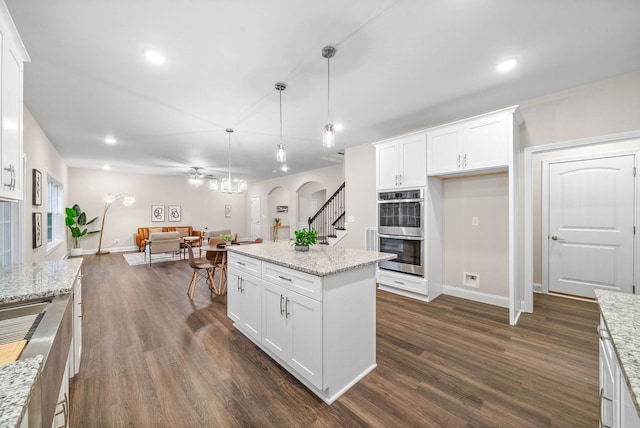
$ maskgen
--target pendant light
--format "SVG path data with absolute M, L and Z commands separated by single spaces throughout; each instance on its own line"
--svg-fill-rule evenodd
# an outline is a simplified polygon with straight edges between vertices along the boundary
M 243 180 L 237 181 L 237 186 L 236 190 L 232 190 L 231 169 L 231 158 L 230 154 L 231 150 L 231 134 L 235 131 L 231 128 L 227 128 L 225 131 L 228 133 L 228 176 L 222 179 L 220 189 L 218 190 L 218 183 L 216 178 L 210 179 L 210 191 L 219 191 L 225 193 L 229 194 L 238 193 L 244 193 L 247 189 L 247 183 Z
M 322 56 L 327 59 L 327 83 L 328 81 L 327 90 L 328 97 L 327 106 L 327 122 L 324 128 L 323 137 L 323 146 L 326 148 L 330 148 L 335 145 L 335 141 L 334 126 L 330 120 L 330 59 L 334 56 L 336 51 L 335 47 L 331 46 L 325 46 L 322 50 Z
M 282 93 L 286 88 L 287 86 L 285 82 L 277 82 L 275 85 L 275 89 L 279 91 L 280 105 L 280 142 L 277 146 L 277 150 L 276 157 L 277 162 L 282 163 L 286 162 L 286 147 L 283 143 L 282 120 Z

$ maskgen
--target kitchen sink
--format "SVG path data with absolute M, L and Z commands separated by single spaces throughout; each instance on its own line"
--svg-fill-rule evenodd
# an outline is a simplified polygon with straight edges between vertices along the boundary
M 34 301 L 36 302 L 22 303 L 18 305 L 7 306 L 0 308 L 0 365 L 12 362 L 17 360 L 37 329 L 40 322 L 45 314 L 50 301 Z

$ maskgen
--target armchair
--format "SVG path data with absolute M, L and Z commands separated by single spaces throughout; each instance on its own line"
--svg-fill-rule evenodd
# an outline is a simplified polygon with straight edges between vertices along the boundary
M 155 232 L 149 234 L 148 252 L 149 254 L 149 262 L 151 265 L 151 255 L 166 252 L 179 253 L 181 249 L 181 241 L 179 232 L 175 231 L 176 232 Z

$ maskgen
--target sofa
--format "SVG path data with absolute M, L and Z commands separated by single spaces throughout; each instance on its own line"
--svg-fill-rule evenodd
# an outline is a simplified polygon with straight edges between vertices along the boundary
M 178 232 L 182 244 L 184 244 L 184 236 L 190 236 L 201 237 L 201 231 L 194 231 L 192 226 L 166 226 L 164 227 L 160 226 L 158 227 L 139 227 L 135 236 L 135 242 L 141 252 L 144 251 L 146 246 L 149 242 L 150 233 L 159 232 Z

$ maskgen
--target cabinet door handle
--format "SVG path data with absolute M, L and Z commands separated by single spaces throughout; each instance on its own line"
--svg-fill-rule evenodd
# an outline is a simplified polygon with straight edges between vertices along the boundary
M 466 169 L 467 163 L 467 155 L 465 152 L 464 157 L 463 165 Z
M 240 277 L 237 277 L 237 289 L 240 293 L 241 289 L 241 287 L 240 283 L 241 279 Z
M 457 168 L 460 169 L 461 165 L 461 157 L 459 154 L 457 157 Z
M 237 261 L 237 264 L 243 266 L 247 265 L 245 263 L 241 261 Z
M 13 167 L 11 164 L 9 168 L 4 168 L 4 171 L 6 171 L 9 173 L 9 177 L 10 179 L 9 183 L 7 183 L 3 184 L 11 190 L 12 185 L 13 177 L 12 171 Z
M 599 336 L 602 340 L 606 340 L 610 341 L 611 339 L 606 328 L 604 328 L 600 326 L 598 326 L 597 329 Z
M 11 190 L 15 190 L 15 176 L 16 176 L 15 172 L 16 172 L 13 165 L 10 165 L 11 171 Z
M 280 297 L 280 314 L 282 315 L 284 314 L 284 310 L 283 305 L 284 297 L 282 294 Z
M 285 277 L 280 275 L 279 278 L 285 281 L 292 282 L 292 279 L 290 278 Z
M 395 184 L 397 187 L 398 183 L 398 175 L 395 175 Z
M 78 304 L 80 308 L 80 315 L 79 313 L 78 318 L 82 319 L 83 317 L 84 309 L 83 302 L 79 302 Z
M 241 278 L 241 293 L 244 293 L 245 289 L 244 284 L 244 278 Z
M 404 285 L 404 282 L 396 280 L 394 280 L 394 283 L 401 285 Z
M 289 303 L 290 299 L 288 298 L 286 298 L 285 306 L 286 314 L 286 318 L 289 318 L 290 313 L 289 310 Z

